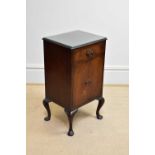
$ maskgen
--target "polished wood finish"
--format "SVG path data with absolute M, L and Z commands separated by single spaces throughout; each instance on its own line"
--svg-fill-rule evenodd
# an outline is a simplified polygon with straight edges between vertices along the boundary
M 78 108 L 86 104 L 95 99 L 99 99 L 99 104 L 97 108 L 96 115 L 99 120 L 102 116 L 98 113 L 103 104 L 104 100 L 102 96 L 102 92 L 104 68 L 104 61 L 105 53 L 106 39 L 102 38 L 98 41 L 94 40 L 90 44 L 90 42 L 86 44 L 78 45 L 78 40 L 75 39 L 74 42 L 68 41 L 72 46 L 67 45 L 67 46 L 62 45 L 62 39 L 60 45 L 58 42 L 50 41 L 49 38 L 44 38 L 44 55 L 45 77 L 45 99 L 43 102 L 45 108 L 46 108 L 48 115 L 44 120 L 50 120 L 51 114 L 48 103 L 52 101 L 64 108 L 69 120 L 69 128 L 68 135 L 71 136 L 74 134 L 72 127 L 72 123 L 73 117 Z M 87 35 L 85 38 L 85 33 L 83 34 L 84 40 L 82 40 L 86 42 Z M 75 34 L 78 35 L 77 31 Z M 80 34 L 81 36 L 81 31 Z M 66 38 L 66 33 L 65 36 Z
M 71 66 L 70 62 L 71 58 L 71 54 L 69 50 L 69 49 L 64 48 L 55 44 L 44 41 L 44 57 L 45 75 L 45 93 L 46 97 L 56 103 L 65 108 L 69 108 L 70 110 L 71 98 Z
M 73 93 L 72 91 L 73 96 L 73 100 L 74 108 L 80 107 L 81 106 L 89 102 L 102 96 L 103 69 L 104 65 L 104 55 L 105 41 L 103 42 L 97 43 L 89 46 L 83 47 L 85 48 L 77 49 L 74 54 L 73 52 L 72 59 L 72 68 L 73 66 L 72 75 L 72 87 Z M 91 49 L 93 51 L 94 55 L 91 57 L 87 56 L 87 51 Z

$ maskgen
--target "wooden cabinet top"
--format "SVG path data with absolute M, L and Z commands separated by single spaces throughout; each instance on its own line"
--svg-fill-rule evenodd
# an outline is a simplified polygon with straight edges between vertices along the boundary
M 85 32 L 78 30 L 76 31 L 74 31 L 60 34 L 56 35 L 43 38 L 43 40 L 45 40 L 59 45 L 70 49 L 74 49 L 88 45 L 104 40 L 108 40 L 106 39 L 108 38 L 97 35 L 86 32 Z

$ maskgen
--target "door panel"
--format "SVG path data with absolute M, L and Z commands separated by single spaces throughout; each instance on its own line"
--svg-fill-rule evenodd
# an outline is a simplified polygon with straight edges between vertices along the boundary
M 99 55 L 88 61 L 82 61 L 78 63 L 77 62 L 73 62 L 73 71 L 72 75 L 73 97 L 73 101 L 74 107 L 78 107 L 81 106 L 94 99 L 101 96 L 102 94 L 103 71 L 104 61 L 104 52 L 101 52 Z

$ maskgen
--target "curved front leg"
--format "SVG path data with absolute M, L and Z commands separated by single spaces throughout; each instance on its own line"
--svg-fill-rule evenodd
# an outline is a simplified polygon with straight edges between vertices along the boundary
M 46 121 L 49 121 L 51 117 L 51 113 L 49 105 L 50 100 L 46 98 L 43 100 L 43 104 L 47 112 L 47 116 L 43 119 Z
M 99 100 L 98 106 L 96 111 L 96 115 L 97 119 L 102 119 L 103 118 L 102 114 L 101 116 L 99 112 L 105 101 L 105 100 L 102 96 Z
M 74 130 L 73 132 L 72 126 L 73 118 L 75 114 L 78 110 L 77 109 L 73 111 L 67 110 L 65 108 L 66 115 L 67 113 L 69 123 L 69 127 L 68 136 L 73 136 L 74 134 Z

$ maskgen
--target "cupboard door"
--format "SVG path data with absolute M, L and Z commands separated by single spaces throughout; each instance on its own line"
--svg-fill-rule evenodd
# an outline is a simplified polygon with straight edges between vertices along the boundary
M 74 61 L 74 55 L 73 58 L 72 62 L 73 68 L 72 75 L 72 79 L 73 105 L 75 107 L 79 107 L 94 99 L 99 97 L 102 96 L 102 88 L 103 78 L 104 60 L 104 50 L 105 49 L 101 48 L 102 52 L 94 57 L 89 59 L 88 61 Z M 81 53 L 83 51 L 82 49 Z M 77 57 L 76 58 L 77 60 Z

